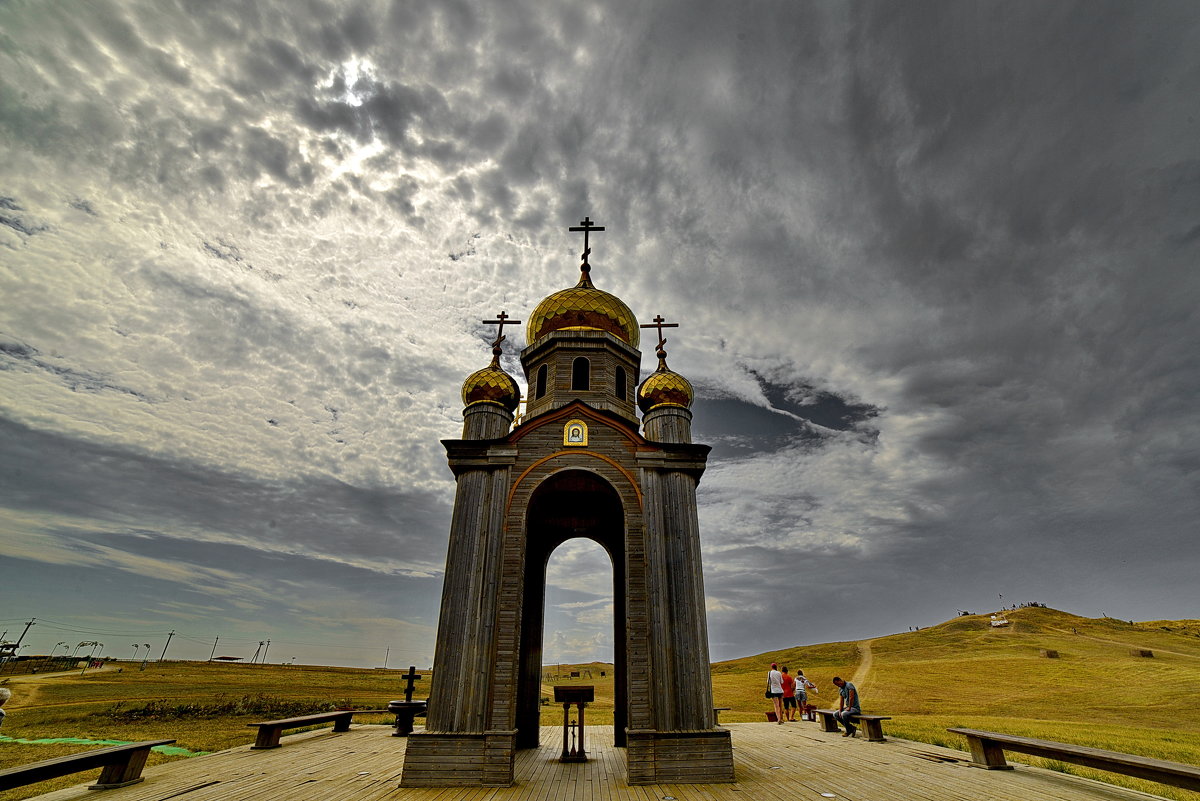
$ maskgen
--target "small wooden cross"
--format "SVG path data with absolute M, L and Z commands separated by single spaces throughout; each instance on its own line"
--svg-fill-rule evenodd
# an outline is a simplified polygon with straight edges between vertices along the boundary
M 665 345 L 666 340 L 663 338 L 662 329 L 668 327 L 679 327 L 680 324 L 666 323 L 664 318 L 660 314 L 653 318 L 653 322 L 648 324 L 641 324 L 639 328 L 657 328 L 659 339 L 657 350 L 662 351 Z
M 407 673 L 402 676 L 406 679 L 405 698 L 405 702 L 411 702 L 414 689 L 414 685 L 415 681 L 420 679 L 423 677 L 415 672 L 415 666 L 410 666 L 410 667 Z
M 581 231 L 585 233 L 584 251 L 581 258 L 582 262 L 583 271 L 587 273 L 590 269 L 588 262 L 588 257 L 590 253 L 589 240 L 589 233 L 592 231 L 603 231 L 606 229 L 602 226 L 597 226 L 590 220 L 590 216 L 586 216 L 579 226 L 568 227 L 570 232 L 577 232 Z
M 519 324 L 523 321 L 517 320 L 510 320 L 506 312 L 502 310 L 498 315 L 498 319 L 492 320 L 483 320 L 482 323 L 486 325 L 494 324 L 498 325 L 497 338 L 492 344 L 493 348 L 499 347 L 500 343 L 506 338 L 503 334 L 503 327 L 507 324 L 511 325 L 515 324 Z

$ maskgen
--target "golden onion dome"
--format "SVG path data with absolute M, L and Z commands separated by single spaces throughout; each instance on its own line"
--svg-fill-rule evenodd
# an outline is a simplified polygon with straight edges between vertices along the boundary
M 600 330 L 607 331 L 636 349 L 640 341 L 640 330 L 638 322 L 626 304 L 614 295 L 595 288 L 585 272 L 576 286 L 552 294 L 542 300 L 531 315 L 527 324 L 527 342 L 531 344 L 553 331 L 566 330 Z
M 674 407 L 689 408 L 694 400 L 694 389 L 688 380 L 681 375 L 667 368 L 664 359 L 660 356 L 659 368 L 642 382 L 637 391 L 639 408 L 645 413 L 660 407 Z
M 512 413 L 516 410 L 520 402 L 521 393 L 516 381 L 499 367 L 498 359 L 494 359 L 489 366 L 473 373 L 465 380 L 462 390 L 462 399 L 465 408 L 480 403 L 490 403 L 500 405 Z

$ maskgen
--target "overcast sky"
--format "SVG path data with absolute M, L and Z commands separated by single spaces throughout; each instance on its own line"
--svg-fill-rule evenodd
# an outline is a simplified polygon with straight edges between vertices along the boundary
M 682 325 L 668 334 L 670 365 L 696 385 L 695 440 L 715 446 L 698 492 L 712 657 L 720 660 L 802 643 L 871 637 L 1030 600 L 1087 616 L 1200 618 L 1200 358 L 1200 6 L 1193 2 L 500 2 L 260 2 L 7 0 L 0 12 L 0 627 L 42 653 L 61 641 L 101 640 L 118 657 L 147 642 L 180 658 L 251 654 L 270 638 L 269 660 L 394 667 L 431 664 L 454 487 L 440 441 L 461 435 L 461 381 L 489 360 L 489 319 L 502 310 L 524 320 L 543 296 L 575 283 L 581 241 L 566 229 L 588 215 L 608 229 L 592 238 L 595 283 L 625 300 L 643 323 L 660 314 Z M 547 661 L 612 658 L 611 568 L 598 546 L 576 540 L 551 559 Z M 509 332 L 505 365 L 520 381 L 521 328 Z

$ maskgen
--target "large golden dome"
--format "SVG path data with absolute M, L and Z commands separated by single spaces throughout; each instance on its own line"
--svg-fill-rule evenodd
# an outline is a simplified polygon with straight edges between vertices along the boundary
M 640 330 L 638 322 L 626 304 L 614 295 L 595 288 L 585 272 L 576 286 L 549 295 L 536 307 L 527 324 L 527 343 L 532 344 L 545 335 L 557 330 L 600 330 L 607 331 L 636 349 L 640 341 Z
M 519 387 L 513 379 L 499 367 L 497 360 L 493 360 L 492 364 L 472 374 L 465 380 L 462 390 L 464 408 L 479 403 L 490 403 L 502 406 L 510 412 L 515 411 L 519 405 L 521 395 Z

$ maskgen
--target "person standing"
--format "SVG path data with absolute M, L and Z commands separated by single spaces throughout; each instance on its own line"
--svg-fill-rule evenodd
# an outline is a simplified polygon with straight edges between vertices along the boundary
M 797 706 L 801 719 L 805 719 L 805 715 L 808 705 L 808 696 L 807 694 L 809 689 L 819 693 L 819 691 L 813 683 L 805 676 L 802 669 L 798 669 L 795 678 L 795 690 L 794 692 Z M 815 717 L 808 718 L 815 720 Z
M 789 674 L 787 666 L 783 666 L 781 671 L 782 673 L 782 680 L 783 696 L 782 701 L 783 709 L 787 721 L 791 722 L 795 722 L 796 699 L 795 695 L 796 683 L 795 678 Z
M 850 718 L 857 715 L 861 715 L 861 705 L 857 689 L 854 684 L 835 676 L 832 681 L 834 685 L 838 687 L 840 695 L 839 710 L 834 713 L 834 718 L 842 723 L 846 730 L 842 737 L 854 737 L 857 730 Z
M 782 725 L 783 719 L 782 696 L 783 698 L 783 680 L 782 675 L 778 669 L 777 663 L 772 663 L 767 676 L 767 687 L 766 696 L 772 699 L 775 711 L 776 721 L 779 725 Z

